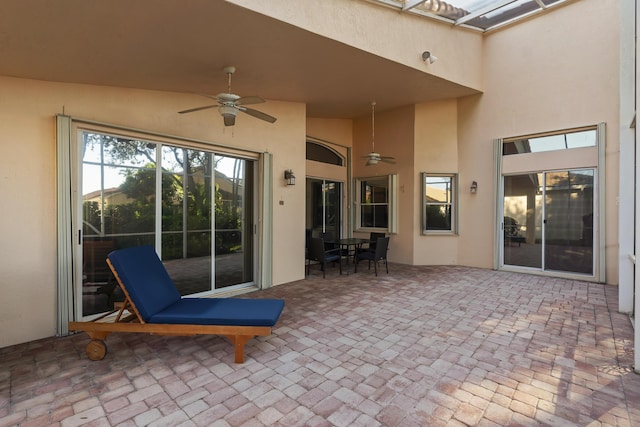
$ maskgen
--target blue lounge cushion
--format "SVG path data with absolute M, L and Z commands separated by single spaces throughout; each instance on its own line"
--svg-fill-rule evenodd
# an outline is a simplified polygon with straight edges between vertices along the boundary
M 155 314 L 181 299 L 181 296 L 161 261 L 152 246 L 147 245 L 116 250 L 110 253 L 108 257 L 126 289 L 132 301 L 145 323 Z
M 184 298 L 150 317 L 150 323 L 181 324 L 220 325 L 245 326 L 273 326 L 277 321 L 284 307 L 284 301 L 275 299 L 251 299 L 229 298 Z
M 143 320 L 149 323 L 248 326 L 274 326 L 284 308 L 284 301 L 277 299 L 206 298 L 182 298 L 165 268 L 152 246 L 147 245 L 122 249 L 111 252 L 108 257 Z

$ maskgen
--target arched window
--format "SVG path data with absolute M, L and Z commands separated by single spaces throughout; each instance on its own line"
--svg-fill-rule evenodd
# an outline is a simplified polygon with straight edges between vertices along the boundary
M 339 154 L 335 151 L 325 146 L 311 141 L 306 141 L 306 159 L 309 160 L 325 163 L 341 166 L 344 166 L 344 157 Z

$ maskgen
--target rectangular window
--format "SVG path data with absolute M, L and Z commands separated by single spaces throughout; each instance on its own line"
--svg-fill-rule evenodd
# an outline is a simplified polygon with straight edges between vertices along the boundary
M 595 128 L 572 131 L 568 131 L 564 133 L 547 134 L 509 139 L 503 142 L 503 156 L 518 154 L 546 152 L 549 151 L 568 150 L 576 148 L 596 147 L 597 133 Z
M 456 208 L 456 196 L 457 174 L 434 174 L 422 173 L 422 181 L 423 189 L 422 194 L 423 200 L 422 205 L 423 209 L 422 216 L 424 233 L 457 233 Z
M 395 215 L 396 203 L 394 202 L 396 193 L 395 188 L 397 182 L 396 175 L 387 175 L 382 177 L 360 178 L 356 180 L 357 202 L 357 229 L 379 230 L 394 233 L 396 229 L 395 224 Z

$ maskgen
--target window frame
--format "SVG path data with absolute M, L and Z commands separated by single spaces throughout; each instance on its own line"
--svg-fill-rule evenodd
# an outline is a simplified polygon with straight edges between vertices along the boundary
M 391 234 L 397 233 L 397 173 L 379 176 L 358 177 L 354 179 L 355 197 L 355 231 L 360 232 L 385 232 Z M 376 203 L 376 205 L 383 205 L 387 206 L 387 223 L 386 227 L 381 227 L 363 226 L 362 221 L 362 207 L 370 204 L 362 203 L 362 184 L 368 181 L 379 181 L 387 179 L 387 199 L 386 203 Z
M 421 235 L 458 235 L 458 229 L 459 193 L 458 189 L 459 181 L 457 173 L 437 173 L 421 172 Z M 447 178 L 451 179 L 450 202 L 431 202 L 427 201 L 427 178 Z M 451 211 L 451 223 L 449 229 L 427 229 L 427 224 L 426 215 L 428 206 L 449 206 Z

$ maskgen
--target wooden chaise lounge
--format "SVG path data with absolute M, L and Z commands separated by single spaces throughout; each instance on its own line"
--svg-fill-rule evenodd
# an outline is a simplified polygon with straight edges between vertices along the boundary
M 104 341 L 111 332 L 144 333 L 187 336 L 198 335 L 221 335 L 227 337 L 235 346 L 235 363 L 244 363 L 244 347 L 248 340 L 256 336 L 269 336 L 284 307 L 284 301 L 279 299 L 207 298 L 182 298 L 152 246 L 140 246 L 113 251 L 107 256 L 107 262 L 125 296 L 125 300 L 111 312 L 91 321 L 85 322 L 69 322 L 69 329 L 73 331 L 85 331 L 91 339 L 86 348 L 86 353 L 90 360 L 101 360 L 106 356 L 107 348 Z

